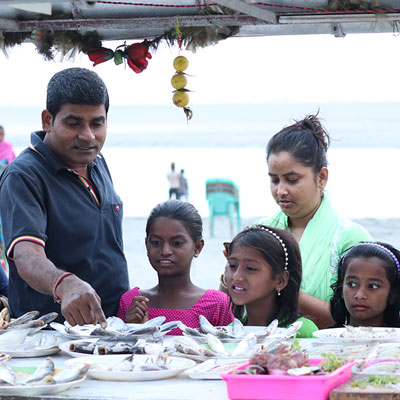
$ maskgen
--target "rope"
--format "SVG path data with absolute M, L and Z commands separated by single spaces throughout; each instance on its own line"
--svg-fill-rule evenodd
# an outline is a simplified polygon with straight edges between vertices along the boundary
M 256 2 L 251 4 L 266 6 L 266 7 L 286 9 L 307 12 L 321 13 L 328 14 L 336 13 L 340 14 L 353 13 L 359 13 L 363 14 L 368 13 L 372 14 L 381 13 L 396 13 L 400 12 L 400 9 L 383 8 L 365 9 L 352 9 L 338 10 L 320 9 L 304 7 L 281 5 L 274 4 L 261 2 Z M 218 3 L 207 3 L 201 4 L 181 5 L 167 4 L 145 3 L 128 2 L 112 1 L 97 1 L 97 3 L 107 4 L 112 5 L 118 5 L 141 6 L 146 7 L 169 8 L 203 8 L 207 7 L 218 6 Z

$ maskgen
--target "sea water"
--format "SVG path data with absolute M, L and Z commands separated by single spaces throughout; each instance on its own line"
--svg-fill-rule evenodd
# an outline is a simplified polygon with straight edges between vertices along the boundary
M 320 111 L 323 122 L 333 139 L 328 155 L 329 169 L 329 180 L 326 190 L 340 215 L 352 218 L 384 218 L 400 216 L 399 198 L 400 122 L 399 103 L 369 103 L 283 104 L 261 104 L 201 105 L 193 107 L 194 115 L 192 120 L 187 122 L 182 110 L 172 106 L 116 106 L 109 109 L 108 136 L 103 151 L 111 171 L 116 189 L 124 202 L 124 216 L 147 216 L 153 206 L 169 197 L 167 176 L 171 162 L 175 162 L 177 170 L 184 169 L 189 185 L 189 201 L 195 205 L 203 216 L 209 215 L 205 194 L 205 181 L 209 178 L 221 177 L 231 179 L 239 186 L 241 214 L 245 217 L 269 215 L 278 209 L 270 195 L 268 173 L 265 156 L 265 147 L 270 137 L 285 126 L 309 113 Z M 29 144 L 29 132 L 40 128 L 40 107 L 22 108 L 1 107 L 0 112 L 0 123 L 6 128 L 6 139 L 13 143 L 17 153 Z

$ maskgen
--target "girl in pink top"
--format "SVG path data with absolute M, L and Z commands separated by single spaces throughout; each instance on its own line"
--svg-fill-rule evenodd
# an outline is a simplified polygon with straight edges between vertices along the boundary
M 202 237 L 202 220 L 198 212 L 192 204 L 176 200 L 170 200 L 156 206 L 152 211 L 147 221 L 145 242 L 150 263 L 158 275 L 158 285 L 150 289 L 140 291 L 137 287 L 128 291 L 121 296 L 119 308 L 117 315 L 126 322 L 135 323 L 141 323 L 158 316 L 166 316 L 166 322 L 179 320 L 189 327 L 199 328 L 199 315 L 204 315 L 213 326 L 226 326 L 234 320 L 228 296 L 224 293 L 216 290 L 206 290 L 198 287 L 193 284 L 190 277 L 191 260 L 199 255 L 204 245 Z M 174 329 L 168 334 L 181 335 L 181 329 Z

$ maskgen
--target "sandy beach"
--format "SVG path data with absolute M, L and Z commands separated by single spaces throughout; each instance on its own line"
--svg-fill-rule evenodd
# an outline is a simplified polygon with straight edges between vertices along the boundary
M 217 289 L 219 284 L 219 277 L 224 268 L 225 262 L 222 253 L 222 242 L 231 240 L 232 236 L 230 233 L 228 220 L 222 217 L 216 220 L 215 227 L 215 235 L 212 239 L 209 234 L 208 221 L 207 217 L 203 219 L 203 228 L 205 244 L 203 251 L 198 258 L 193 261 L 192 266 L 192 279 L 194 283 L 201 287 L 206 288 Z M 144 289 L 154 286 L 157 282 L 157 276 L 148 262 L 144 243 L 146 218 L 135 218 L 125 218 L 123 224 L 125 253 L 128 261 L 130 282 L 131 287 L 138 286 Z M 382 219 L 366 218 L 364 219 L 354 219 L 354 221 L 365 227 L 371 234 L 375 240 L 389 243 L 400 249 L 400 219 Z M 252 224 L 260 218 L 242 219 L 242 227 Z

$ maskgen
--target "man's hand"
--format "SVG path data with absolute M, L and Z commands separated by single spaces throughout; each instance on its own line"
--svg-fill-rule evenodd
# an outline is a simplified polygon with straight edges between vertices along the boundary
M 56 268 L 56 267 L 46 256 L 44 249 L 41 245 L 28 241 L 21 241 L 14 246 L 14 262 L 17 268 L 18 273 L 32 288 L 41 293 L 49 295 L 57 295 L 61 300 L 61 311 L 66 320 L 72 325 L 94 324 L 99 323 L 104 327 L 107 326 L 105 317 L 101 307 L 101 300 L 91 285 L 72 274 L 65 277 L 57 286 L 53 294 L 54 286 L 59 280 L 65 272 Z
M 70 275 L 65 277 L 57 288 L 56 291 L 57 296 L 61 298 L 61 311 L 66 320 L 72 325 L 96 324 L 98 323 L 104 328 L 107 326 L 106 319 L 101 306 L 101 299 L 92 287 L 87 283 L 74 275 Z
M 143 296 L 134 297 L 130 306 L 125 315 L 125 321 L 128 323 L 143 323 L 149 321 L 148 309 L 148 305 L 149 299 Z

